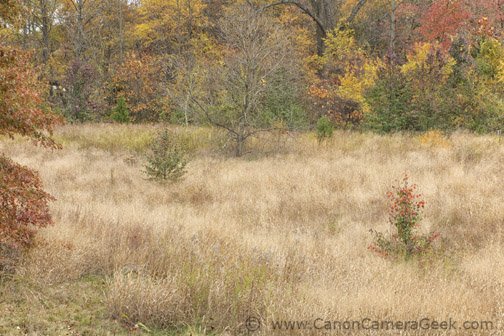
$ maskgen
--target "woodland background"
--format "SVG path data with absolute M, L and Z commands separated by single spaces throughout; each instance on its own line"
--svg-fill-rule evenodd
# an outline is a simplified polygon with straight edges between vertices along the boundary
M 71 122 L 110 121 L 115 109 L 127 111 L 127 117 L 114 119 L 125 122 L 165 121 L 183 124 L 230 124 L 246 96 L 250 99 L 253 116 L 246 127 L 304 129 L 314 126 L 321 116 L 326 116 L 335 127 L 364 128 L 387 132 L 403 130 L 422 131 L 435 128 L 445 130 L 464 128 L 479 132 L 502 130 L 504 114 L 504 48 L 502 42 L 504 23 L 504 2 L 500 0 L 465 1 L 461 0 L 303 0 L 257 1 L 148 0 L 138 1 L 116 0 L 2 0 L 1 43 L 33 52 L 29 61 L 39 73 L 41 91 L 52 109 Z

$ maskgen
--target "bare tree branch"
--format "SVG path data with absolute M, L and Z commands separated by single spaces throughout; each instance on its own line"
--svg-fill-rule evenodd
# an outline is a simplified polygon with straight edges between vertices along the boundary
M 317 16 L 313 13 L 305 6 L 298 2 L 294 0 L 280 0 L 280 1 L 265 5 L 261 7 L 258 11 L 263 11 L 269 8 L 281 5 L 293 5 L 297 7 L 312 19 L 317 25 L 323 33 L 325 36 L 326 34 L 326 28 L 318 16 Z
M 230 128 L 223 124 L 217 122 L 213 120 L 208 112 L 208 110 L 203 106 L 201 104 L 196 98 L 192 97 L 191 96 L 191 100 L 205 113 L 205 115 L 210 123 L 218 127 L 220 127 L 235 135 L 235 136 L 239 136 L 239 134 L 234 130 Z
M 76 11 L 77 11 L 79 10 L 77 6 L 76 2 L 73 1 L 73 0 L 69 0 L 66 2 L 68 2 L 73 6 Z
M 348 24 L 353 22 L 353 21 L 359 12 L 365 4 L 368 1 L 366 0 L 359 0 L 353 8 L 350 15 L 347 19 L 346 21 Z
M 282 5 L 293 5 L 297 7 L 312 19 L 316 23 L 325 36 L 326 34 L 326 28 L 319 17 L 310 11 L 307 7 L 295 0 L 281 0 L 279 1 L 265 5 L 258 9 L 259 11 L 263 11 L 271 7 Z M 348 24 L 352 23 L 355 18 L 363 7 L 366 4 L 367 0 L 358 0 L 358 1 L 353 8 L 349 16 L 346 20 L 347 25 Z M 248 4 L 255 8 L 256 7 L 250 0 L 246 0 Z

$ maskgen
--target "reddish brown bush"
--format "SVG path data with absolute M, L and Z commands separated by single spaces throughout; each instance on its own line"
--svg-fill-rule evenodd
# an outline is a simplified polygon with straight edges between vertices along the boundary
M 39 80 L 36 72 L 30 64 L 30 54 L 10 47 L 4 46 L 0 43 L 0 134 L 6 134 L 10 136 L 17 134 L 31 138 L 41 145 L 55 147 L 55 144 L 49 136 L 52 132 L 53 126 L 60 123 L 60 119 L 50 111 L 49 107 L 43 104 L 43 98 L 44 84 Z
M 42 190 L 41 183 L 38 174 L 22 166 L 3 156 L 0 156 L 0 244 L 13 248 L 26 247 L 30 245 L 36 228 L 46 226 L 51 223 L 51 219 L 47 202 L 54 198 Z
M 17 134 L 31 138 L 39 144 L 46 147 L 58 147 L 50 137 L 54 125 L 61 121 L 44 103 L 43 98 L 44 85 L 40 81 L 35 70 L 30 64 L 30 57 L 29 53 L 0 44 L 0 135 L 7 135 L 11 137 Z M 4 267 L 19 248 L 27 247 L 31 245 L 36 227 L 47 226 L 51 222 L 47 202 L 53 198 L 41 189 L 41 182 L 37 174 L 27 168 L 17 164 L 0 154 L 0 270 Z M 2 16 L 0 12 L 0 21 Z
M 409 257 L 416 254 L 420 254 L 430 249 L 434 240 L 439 237 L 439 233 L 433 232 L 427 235 L 421 235 L 415 231 L 419 226 L 425 204 L 421 194 L 417 194 L 417 184 L 409 184 L 409 176 L 405 174 L 401 184 L 393 187 L 393 189 L 386 194 L 389 200 L 389 221 L 396 231 L 390 238 L 385 237 L 382 233 L 371 231 L 375 234 L 374 242 L 370 247 L 371 250 L 383 256 L 395 256 L 402 255 Z

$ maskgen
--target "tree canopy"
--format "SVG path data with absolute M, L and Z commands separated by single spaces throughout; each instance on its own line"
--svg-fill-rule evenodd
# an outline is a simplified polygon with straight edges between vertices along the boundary
M 116 0 L 5 0 L 0 3 L 1 27 L 4 44 L 4 64 L 21 50 L 33 52 L 15 60 L 38 70 L 38 97 L 45 97 L 50 106 L 72 122 L 112 120 L 111 115 L 121 98 L 128 105 L 132 122 L 149 122 L 163 120 L 179 123 L 208 123 L 208 118 L 201 118 L 201 109 L 196 102 L 212 102 L 211 111 L 221 111 L 212 120 L 236 116 L 240 106 L 236 103 L 231 114 L 228 96 L 236 94 L 240 86 L 222 86 L 220 78 L 237 66 L 248 72 L 254 44 L 245 52 L 239 45 L 231 46 L 229 36 L 238 34 L 240 26 L 235 24 L 231 33 L 229 27 L 237 17 L 238 8 L 245 8 L 280 33 L 275 39 L 279 45 L 289 46 L 289 56 L 283 70 L 264 83 L 265 93 L 258 104 L 262 120 L 273 120 L 272 115 L 282 115 L 287 127 L 312 128 L 321 116 L 327 116 L 336 127 L 376 127 L 382 111 L 393 103 L 386 97 L 395 97 L 404 102 L 399 119 L 414 116 L 408 129 L 421 130 L 432 128 L 453 129 L 461 127 L 477 131 L 490 131 L 502 128 L 504 62 L 501 54 L 504 23 L 504 6 L 501 0 L 470 1 L 466 0 L 280 0 L 214 1 L 192 0 L 174 1 L 146 0 L 138 1 Z M 254 65 L 262 69 L 274 65 L 277 54 L 262 59 Z M 47 114 L 39 113 L 31 119 L 38 128 L 49 130 L 44 124 Z M 250 20 L 246 29 L 254 31 L 254 20 Z M 242 63 L 233 61 L 239 53 L 243 54 Z M 34 105 L 18 109 L 16 113 L 24 113 Z M 381 129 L 397 130 L 382 123 Z M 7 72 L 21 65 L 13 63 Z M 401 87 L 397 92 L 383 92 Z M 28 81 L 32 93 L 35 87 Z M 402 84 L 389 81 L 400 80 Z

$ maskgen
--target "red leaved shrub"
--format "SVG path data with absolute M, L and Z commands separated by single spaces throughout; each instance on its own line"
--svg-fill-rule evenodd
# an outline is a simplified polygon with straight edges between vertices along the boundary
M 51 219 L 48 207 L 48 201 L 53 200 L 52 196 L 42 190 L 41 182 L 38 174 L 22 166 L 3 156 L 0 156 L 0 244 L 12 248 L 27 247 L 31 245 L 33 236 L 37 227 L 44 227 L 51 223 Z
M 31 63 L 29 53 L 4 45 L 0 42 L 0 135 L 6 135 L 12 137 L 16 134 L 27 137 L 45 147 L 57 148 L 58 146 L 50 137 L 54 126 L 62 120 L 52 113 L 43 100 L 44 84 L 39 80 L 36 72 Z M 42 190 L 40 178 L 37 173 L 16 163 L 0 154 L 0 271 L 11 269 L 21 250 L 31 245 L 36 228 L 46 226 L 52 222 L 47 204 L 53 197 Z M 2 19 L 2 12 L 0 12 L 0 22 Z
M 417 184 L 409 184 L 409 176 L 405 174 L 401 185 L 392 187 L 392 190 L 387 193 L 389 201 L 389 223 L 394 227 L 395 231 L 390 237 L 386 237 L 382 233 L 372 231 L 374 234 L 374 241 L 369 249 L 383 256 L 392 256 L 403 255 L 407 257 L 416 254 L 420 254 L 431 248 L 433 241 L 439 237 L 439 233 L 435 232 L 426 235 L 422 235 L 416 232 L 421 218 L 421 214 L 425 206 L 425 202 L 422 198 L 422 195 L 417 193 Z

